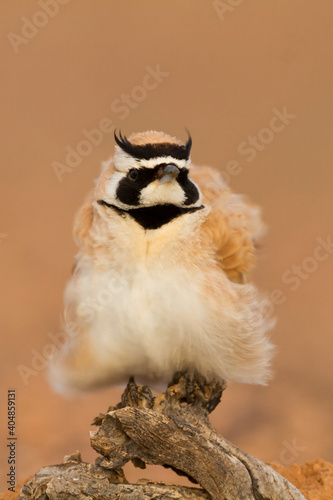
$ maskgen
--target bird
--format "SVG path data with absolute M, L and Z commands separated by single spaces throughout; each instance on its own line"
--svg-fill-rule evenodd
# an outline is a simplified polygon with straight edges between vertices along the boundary
M 131 134 L 128 138 L 119 131 L 114 133 L 115 155 L 103 164 L 101 174 L 75 217 L 74 238 L 79 248 L 72 275 L 65 289 L 64 327 L 68 337 L 57 357 L 53 359 L 49 372 L 51 383 L 58 392 L 65 394 L 124 383 L 131 376 L 148 383 L 168 383 L 176 373 L 200 374 L 206 381 L 219 380 L 255 384 L 267 384 L 271 377 L 271 361 L 274 351 L 268 333 L 274 321 L 265 314 L 265 297 L 249 279 L 257 258 L 256 251 L 258 242 L 265 231 L 260 209 L 243 195 L 233 193 L 217 169 L 193 164 L 190 157 L 192 142 L 191 135 L 185 142 L 163 132 L 152 130 Z

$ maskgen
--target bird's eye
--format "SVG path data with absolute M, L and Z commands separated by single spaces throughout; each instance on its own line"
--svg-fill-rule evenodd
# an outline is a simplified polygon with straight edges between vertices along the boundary
M 132 169 L 130 169 L 127 175 L 128 178 L 132 181 L 136 181 L 138 178 L 138 170 L 134 168 Z

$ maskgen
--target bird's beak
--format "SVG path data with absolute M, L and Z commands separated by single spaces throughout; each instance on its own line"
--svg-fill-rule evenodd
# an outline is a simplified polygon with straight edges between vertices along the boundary
M 179 174 L 180 171 L 178 167 L 170 164 L 170 165 L 165 166 L 161 172 L 159 172 L 158 177 L 159 182 L 162 183 L 171 182 L 175 180 Z

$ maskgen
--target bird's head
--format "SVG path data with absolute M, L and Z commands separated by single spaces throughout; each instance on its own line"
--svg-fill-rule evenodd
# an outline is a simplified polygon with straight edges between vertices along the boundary
M 200 191 L 196 185 L 189 177 L 191 141 L 190 135 L 186 143 L 161 132 L 150 131 L 131 135 L 128 139 L 115 133 L 116 151 L 113 160 L 113 171 L 103 179 L 103 188 L 99 190 L 99 198 L 98 203 L 116 211 L 122 215 L 126 214 L 135 220 L 145 229 L 156 229 L 169 222 L 180 215 L 193 212 L 202 208 Z

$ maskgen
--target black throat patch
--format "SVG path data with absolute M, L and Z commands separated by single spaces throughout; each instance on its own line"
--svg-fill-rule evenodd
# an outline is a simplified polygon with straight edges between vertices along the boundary
M 169 204 L 157 205 L 149 207 L 143 207 L 125 210 L 108 203 L 103 200 L 98 200 L 98 203 L 113 209 L 121 216 L 129 215 L 146 230 L 152 230 L 157 229 L 168 223 L 174 219 L 184 214 L 195 212 L 204 208 L 203 204 L 198 207 L 179 207 L 175 205 Z

